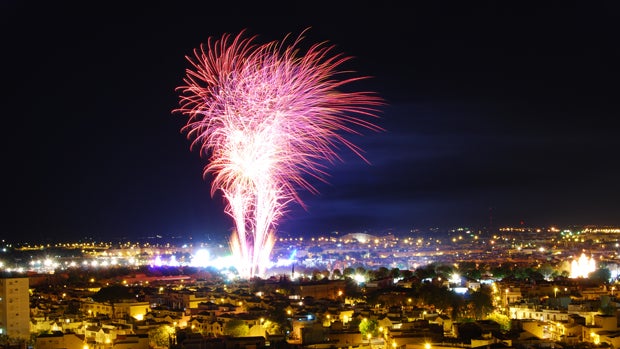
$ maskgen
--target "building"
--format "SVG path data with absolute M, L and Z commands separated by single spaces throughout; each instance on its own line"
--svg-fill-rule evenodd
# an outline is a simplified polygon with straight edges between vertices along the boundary
M 73 333 L 69 334 L 65 334 L 60 331 L 54 331 L 50 333 L 40 334 L 36 339 L 36 349 L 83 349 L 86 343 L 83 335 L 75 334 Z
M 14 277 L 0 276 L 0 335 L 4 335 L 14 339 L 28 339 L 30 335 L 30 310 L 29 287 L 29 281 L 28 277 Z
M 343 296 L 343 292 L 345 288 L 346 284 L 344 280 L 331 280 L 327 282 L 323 281 L 315 282 L 306 282 L 300 283 L 298 292 L 301 298 L 310 297 L 317 299 L 322 299 L 322 298 L 334 300 L 338 299 Z
M 89 316 L 106 315 L 113 319 L 123 319 L 129 317 L 131 317 L 139 321 L 143 320 L 145 316 L 150 310 L 150 304 L 147 302 L 132 302 L 128 301 L 118 302 L 97 302 L 91 301 L 81 303 L 81 309 L 84 313 L 88 313 Z

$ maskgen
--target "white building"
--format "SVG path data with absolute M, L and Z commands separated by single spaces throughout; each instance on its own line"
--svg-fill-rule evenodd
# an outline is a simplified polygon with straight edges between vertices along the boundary
M 0 335 L 6 335 L 10 338 L 28 339 L 30 335 L 30 315 L 29 292 L 29 279 L 26 277 L 0 277 Z

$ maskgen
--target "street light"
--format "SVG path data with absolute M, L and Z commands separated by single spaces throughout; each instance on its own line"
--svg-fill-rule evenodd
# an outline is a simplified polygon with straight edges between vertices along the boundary
M 557 293 L 558 289 L 556 286 L 554 289 L 554 297 L 557 298 Z

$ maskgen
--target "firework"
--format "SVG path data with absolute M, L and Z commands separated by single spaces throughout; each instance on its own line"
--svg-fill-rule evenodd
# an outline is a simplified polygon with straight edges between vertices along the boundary
M 366 77 L 350 77 L 338 80 L 335 75 L 346 75 L 345 71 L 339 71 L 340 66 L 351 58 L 340 54 L 332 54 L 334 47 L 325 43 L 314 44 L 301 56 L 299 47 L 304 33 L 293 40 L 288 36 L 281 40 L 256 45 L 256 37 L 245 38 L 243 31 L 236 36 L 224 35 L 220 40 L 211 38 L 187 57 L 190 64 L 180 88 L 180 107 L 174 110 L 187 116 L 187 124 L 181 129 L 191 141 L 191 148 L 199 148 L 201 155 L 210 159 L 202 175 L 213 175 L 211 195 L 220 190 L 227 203 L 225 212 L 234 219 L 235 229 L 230 240 L 231 251 L 236 258 L 238 274 L 247 278 L 260 275 L 265 271 L 275 240 L 276 225 L 285 212 L 286 205 L 294 201 L 304 206 L 297 193 L 301 189 L 317 192 L 305 177 L 325 178 L 326 165 L 339 159 L 337 152 L 338 145 L 344 145 L 361 157 L 360 149 L 345 138 L 342 134 L 359 133 L 358 128 L 380 130 L 371 120 L 377 115 L 377 107 L 382 104 L 381 99 L 371 92 L 342 92 L 340 87 Z

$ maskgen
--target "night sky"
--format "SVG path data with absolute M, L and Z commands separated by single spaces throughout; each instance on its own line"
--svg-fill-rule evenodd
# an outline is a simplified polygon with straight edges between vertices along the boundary
M 186 119 L 171 111 L 179 105 L 177 91 L 188 65 L 184 57 L 209 38 L 246 29 L 260 43 L 298 34 L 309 27 L 304 43 L 330 41 L 338 51 L 354 58 L 345 66 L 372 77 L 353 87 L 378 93 L 386 102 L 376 123 L 386 130 L 348 138 L 364 149 L 369 165 L 344 148 L 339 153 L 344 161 L 328 166 L 328 183 L 315 182 L 320 194 L 300 193 L 308 209 L 293 205 L 278 227 L 279 234 L 315 235 L 333 232 L 400 232 L 431 227 L 475 227 L 573 225 L 620 225 L 620 175 L 618 117 L 620 12 L 614 1 L 504 2 L 381 1 L 369 6 L 359 2 L 320 1 L 258 2 L 186 2 L 84 1 L 80 2 L 0 0 L 0 25 L 2 84 L 2 212 L 0 226 L 2 238 L 17 241 L 90 237 L 97 239 L 167 235 L 228 237 L 233 221 L 223 213 L 222 196 L 210 197 L 210 179 L 201 178 L 207 159 L 200 157 L 180 130 Z

